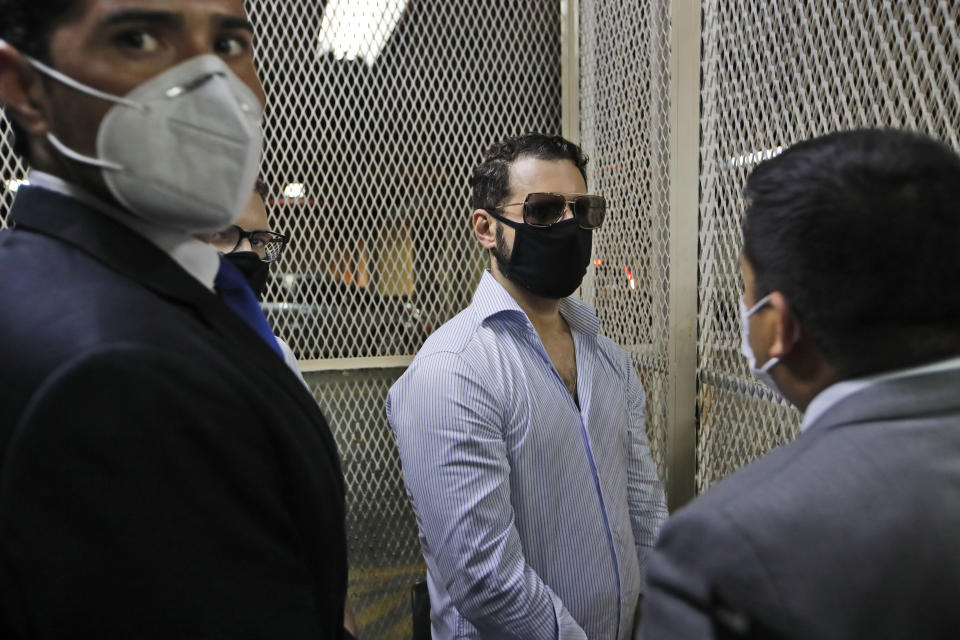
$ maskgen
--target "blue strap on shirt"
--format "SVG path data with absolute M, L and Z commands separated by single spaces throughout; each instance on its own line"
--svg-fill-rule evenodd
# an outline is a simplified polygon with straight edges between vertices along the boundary
M 256 297 L 244 276 L 231 264 L 221 256 L 219 269 L 214 282 L 214 287 L 220 299 L 236 313 L 283 359 L 283 354 L 270 326 L 267 321 Z

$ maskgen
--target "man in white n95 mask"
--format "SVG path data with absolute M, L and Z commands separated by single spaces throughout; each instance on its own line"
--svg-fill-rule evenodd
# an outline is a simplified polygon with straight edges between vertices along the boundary
M 0 239 L 0 461 L 0 637 L 93 637 L 112 638 L 233 637 L 340 638 L 346 581 L 343 481 L 334 439 L 313 399 L 286 364 L 244 275 L 194 234 L 232 226 L 249 198 L 258 172 L 264 94 L 253 64 L 253 32 L 240 0 L 0 0 L 0 102 L 14 126 L 17 150 L 30 165 L 29 186 L 21 186 Z

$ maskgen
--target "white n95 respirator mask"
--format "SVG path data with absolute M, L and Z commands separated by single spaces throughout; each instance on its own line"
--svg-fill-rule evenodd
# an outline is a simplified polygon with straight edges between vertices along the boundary
M 29 61 L 40 72 L 80 92 L 114 103 L 99 126 L 96 142 L 97 157 L 89 157 L 67 147 L 52 133 L 48 133 L 49 142 L 62 154 L 75 161 L 100 168 L 107 187 L 118 202 L 140 219 L 161 227 L 193 232 L 223 229 L 233 223 L 251 197 L 259 169 L 262 137 L 261 122 L 263 107 L 256 96 L 217 55 L 196 56 L 153 77 L 122 98 L 87 86 L 36 60 Z

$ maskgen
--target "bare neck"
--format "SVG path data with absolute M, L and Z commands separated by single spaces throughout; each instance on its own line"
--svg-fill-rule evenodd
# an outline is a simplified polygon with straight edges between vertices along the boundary
M 803 339 L 795 346 L 790 358 L 771 370 L 784 396 L 801 411 L 805 411 L 814 398 L 828 387 L 842 379 L 841 375 L 828 361 L 820 350 L 807 339 Z

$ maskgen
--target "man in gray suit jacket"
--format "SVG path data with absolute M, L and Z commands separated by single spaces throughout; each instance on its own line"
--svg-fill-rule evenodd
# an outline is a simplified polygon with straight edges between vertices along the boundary
M 741 318 L 744 351 L 753 372 L 805 413 L 801 437 L 727 478 L 667 522 L 649 564 L 643 637 L 655 640 L 674 638 L 960 638 L 960 219 L 960 157 L 945 146 L 915 134 L 890 130 L 861 130 L 834 134 L 801 143 L 757 167 L 747 181 L 741 264 L 744 284 Z

